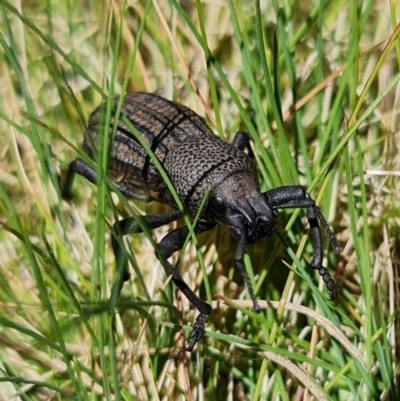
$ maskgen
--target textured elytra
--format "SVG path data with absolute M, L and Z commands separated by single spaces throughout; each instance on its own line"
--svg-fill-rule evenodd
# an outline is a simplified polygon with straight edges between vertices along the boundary
M 126 96 L 121 112 L 139 132 L 162 164 L 169 151 L 183 141 L 190 135 L 208 134 L 213 135 L 198 115 L 188 108 L 148 93 L 134 93 Z M 149 199 L 167 203 L 174 202 L 161 176 L 144 149 L 139 144 L 128 126 L 119 118 L 117 132 L 112 149 L 108 174 L 113 179 L 119 182 L 123 182 L 125 187 L 132 192 L 141 192 L 146 193 Z M 84 140 L 84 148 L 87 153 L 94 156 L 93 147 L 99 150 L 102 146 L 101 136 L 104 132 L 105 105 L 94 111 L 89 119 L 88 132 Z M 113 117 L 108 131 L 111 133 L 115 122 Z M 115 97 L 114 104 L 116 105 L 119 99 Z M 112 115 L 114 118 L 115 108 Z

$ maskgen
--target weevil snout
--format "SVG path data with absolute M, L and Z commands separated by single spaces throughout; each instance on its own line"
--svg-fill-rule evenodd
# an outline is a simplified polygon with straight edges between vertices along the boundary
M 267 237 L 272 233 L 276 219 L 276 213 L 269 206 L 263 194 L 260 193 L 258 182 L 251 173 L 239 173 L 232 175 L 226 179 L 212 191 L 209 207 L 209 217 L 218 222 L 228 225 L 231 229 L 232 234 L 236 239 L 244 235 L 248 243 L 252 243 Z
M 253 191 L 252 193 L 248 194 L 244 197 L 244 203 L 241 209 L 242 216 L 246 217 L 244 223 L 246 230 L 246 235 L 248 243 L 253 243 L 265 238 L 269 237 L 274 229 L 274 227 L 276 220 L 276 214 L 267 204 L 263 195 L 258 191 Z

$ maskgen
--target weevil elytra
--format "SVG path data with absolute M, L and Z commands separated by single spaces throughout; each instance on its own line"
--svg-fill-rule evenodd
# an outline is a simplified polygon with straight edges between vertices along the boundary
M 150 93 L 132 93 L 125 96 L 121 112 L 137 130 L 159 161 L 168 175 L 186 211 L 191 217 L 195 216 L 206 193 L 209 194 L 195 230 L 196 235 L 210 230 L 218 223 L 228 225 L 233 236 L 239 240 L 235 255 L 235 263 L 243 277 L 256 311 L 260 309 L 243 262 L 246 245 L 269 237 L 273 231 L 277 218 L 276 209 L 305 208 L 310 226 L 310 234 L 314 252 L 311 267 L 318 271 L 334 299 L 337 292 L 335 283 L 322 263 L 323 257 L 322 241 L 319 226 L 319 221 L 326 231 L 335 252 L 340 253 L 339 245 L 331 229 L 313 200 L 302 186 L 296 185 L 284 186 L 261 192 L 254 163 L 244 150 L 250 151 L 249 134 L 238 132 L 231 143 L 225 142 L 213 133 L 200 116 L 187 107 Z M 165 214 L 143 216 L 149 228 L 153 229 L 174 221 L 182 216 L 172 195 L 158 170 L 121 117 L 116 124 L 113 110 L 109 133 L 117 123 L 117 129 L 110 156 L 108 175 L 117 189 L 126 197 L 159 202 L 170 205 L 174 211 Z M 167 234 L 159 243 L 159 247 L 174 282 L 199 312 L 192 330 L 187 350 L 191 351 L 202 335 L 211 310 L 210 305 L 198 298 L 184 281 L 178 271 L 166 261 L 174 252 L 181 249 L 189 233 L 188 227 L 181 227 Z M 104 133 L 104 106 L 100 106 L 91 115 L 83 144 L 84 150 L 92 159 L 101 147 L 102 141 L 100 133 Z M 74 175 L 78 173 L 93 183 L 97 182 L 97 172 L 81 159 L 76 159 L 70 165 L 62 193 L 65 199 L 71 198 L 71 191 Z M 129 218 L 116 223 L 113 229 L 123 235 L 141 231 L 135 219 Z M 113 248 L 117 259 L 120 252 L 120 245 L 113 234 Z M 123 282 L 129 279 L 126 263 L 124 267 Z M 122 283 L 118 288 L 113 288 L 113 296 L 118 296 Z

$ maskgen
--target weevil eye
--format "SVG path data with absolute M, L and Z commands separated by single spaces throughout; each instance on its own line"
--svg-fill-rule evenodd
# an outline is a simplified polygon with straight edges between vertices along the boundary
M 221 215 L 222 214 L 224 213 L 225 209 L 225 205 L 222 199 L 222 198 L 217 196 L 217 197 L 212 198 L 210 202 L 210 206 L 213 212 L 214 212 Z

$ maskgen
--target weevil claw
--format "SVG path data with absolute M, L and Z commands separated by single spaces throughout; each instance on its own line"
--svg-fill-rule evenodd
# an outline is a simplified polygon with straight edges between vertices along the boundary
M 195 345 L 201 338 L 205 330 L 205 324 L 207 323 L 208 319 L 208 315 L 204 314 L 200 313 L 202 314 L 199 314 L 193 326 L 193 329 L 190 335 L 191 340 L 186 350 L 190 352 L 192 351 Z

